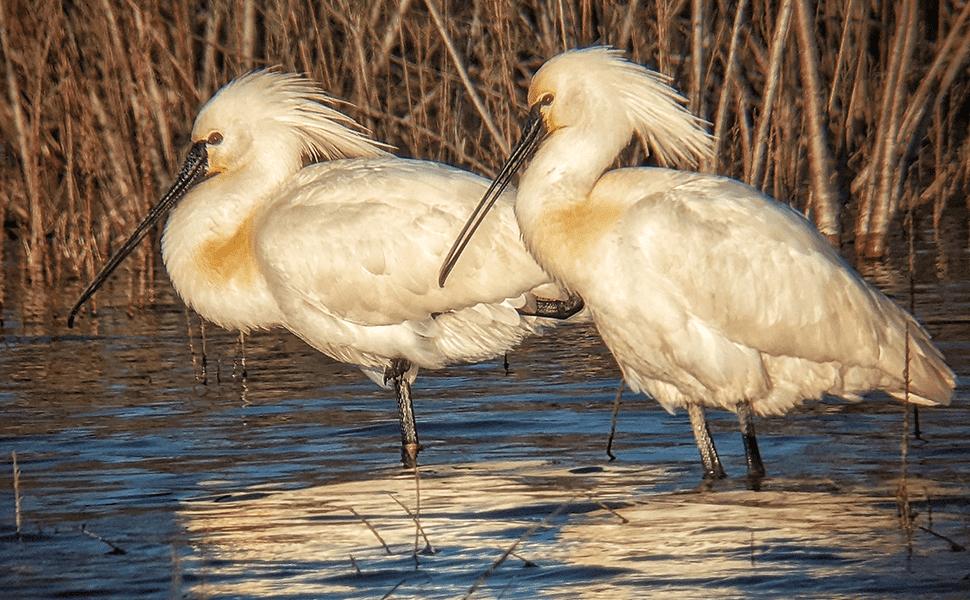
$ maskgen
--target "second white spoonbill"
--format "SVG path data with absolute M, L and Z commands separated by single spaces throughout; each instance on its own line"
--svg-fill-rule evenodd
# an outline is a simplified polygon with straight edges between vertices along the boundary
M 633 390 L 648 393 L 669 411 L 687 408 L 707 477 L 721 477 L 724 472 L 703 418 L 704 405 L 737 412 L 744 435 L 750 479 L 759 480 L 764 474 L 750 415 L 783 414 L 804 400 L 828 394 L 852 400 L 879 389 L 898 399 L 925 405 L 948 404 L 954 385 L 954 375 L 924 329 L 910 315 L 861 278 L 803 216 L 746 185 L 725 177 L 659 168 L 608 168 L 635 133 L 645 140 L 666 165 L 709 154 L 711 144 L 702 122 L 683 108 L 683 99 L 657 74 L 624 59 L 619 52 L 602 47 L 566 52 L 548 61 L 533 77 L 527 96 L 531 114 L 518 145 L 445 259 L 439 281 L 443 283 L 490 206 L 518 169 L 535 153 L 521 177 L 514 210 L 528 249 L 553 278 L 583 298 L 602 337 L 619 363 L 624 379 Z
M 468 248 L 471 254 L 450 285 L 441 290 L 436 284 L 438 265 L 457 227 L 487 188 L 488 180 L 446 165 L 393 157 L 349 118 L 325 105 L 332 100 L 309 79 L 294 74 L 260 71 L 242 77 L 224 87 L 200 110 L 191 133 L 192 146 L 175 183 L 81 294 L 69 316 L 71 326 L 76 312 L 160 219 L 172 208 L 162 241 L 162 253 L 169 277 L 181 298 L 202 317 L 228 329 L 245 331 L 283 326 L 329 357 L 358 366 L 377 384 L 395 389 L 398 402 L 404 464 L 414 465 L 418 449 L 410 389 L 420 367 L 435 368 L 454 363 L 479 361 L 502 354 L 537 328 L 535 289 L 550 282 L 522 245 L 509 198 L 502 199 L 500 212 L 485 224 L 482 237 Z M 570 302 L 561 316 L 554 309 L 542 314 L 564 317 L 582 304 Z

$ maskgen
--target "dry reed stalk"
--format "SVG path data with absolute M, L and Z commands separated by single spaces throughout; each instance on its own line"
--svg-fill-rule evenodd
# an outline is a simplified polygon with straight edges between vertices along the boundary
M 149 112 L 147 106 L 152 101 L 144 87 L 147 80 L 154 79 L 154 74 L 142 52 L 137 52 L 132 55 L 131 67 L 133 75 L 132 104 L 137 106 L 135 127 L 140 141 L 137 146 L 139 163 L 135 173 L 139 180 L 139 188 L 145 201 L 143 211 L 138 219 L 149 211 L 158 194 L 158 181 L 162 177 L 154 177 L 155 172 L 160 174 L 164 169 L 161 162 L 156 143 L 159 135 L 152 126 Z M 146 298 L 151 302 L 154 298 L 154 243 L 147 247 L 142 245 L 143 267 L 139 269 L 138 308 L 143 308 Z M 139 46 L 144 48 L 145 40 L 140 40 Z
M 863 8 L 862 14 L 855 20 L 857 31 L 854 36 L 856 52 L 853 61 L 854 66 L 849 95 L 848 107 L 845 112 L 844 141 L 847 148 L 853 147 L 856 133 L 863 127 L 863 123 L 872 122 L 871 115 L 866 113 L 870 106 L 874 92 L 869 89 L 872 84 L 872 61 L 866 43 L 869 37 L 872 26 L 870 17 Z
M 746 181 L 754 187 L 761 188 L 765 185 L 767 148 L 769 141 L 768 136 L 771 124 L 771 113 L 777 97 L 780 78 L 780 70 L 793 7 L 793 0 L 782 0 L 781 10 L 775 25 L 769 58 L 770 65 L 766 73 L 766 81 L 757 131 L 753 139 L 754 143 L 751 171 Z
M 938 235 L 942 213 L 953 186 L 942 186 L 941 178 L 951 179 L 955 173 L 952 162 L 948 165 L 944 163 L 945 150 L 943 146 L 944 137 L 949 142 L 951 135 L 943 135 L 940 108 L 946 94 L 942 91 L 950 89 L 958 71 L 963 68 L 970 55 L 970 26 L 960 41 L 956 41 L 970 16 L 970 3 L 967 3 L 948 34 L 910 103 L 903 118 L 898 143 L 906 149 L 903 153 L 904 157 L 915 153 L 915 148 L 919 140 L 915 133 L 926 118 L 928 112 L 932 113 L 936 131 L 934 151 L 935 157 L 934 171 L 937 175 L 933 182 L 919 197 L 920 204 L 933 198 L 933 220 L 935 235 Z M 945 59 L 949 59 L 949 64 L 937 84 L 937 76 Z M 936 95 L 932 111 L 927 111 L 926 106 L 931 95 Z M 958 110 L 949 111 L 951 124 Z M 937 182 L 941 182 L 937 190 L 931 191 L 937 186 Z
M 673 69 L 671 65 L 672 45 L 672 35 L 669 26 L 674 20 L 672 17 L 680 8 L 671 6 L 675 0 L 658 0 L 656 9 L 657 37 L 658 50 L 656 67 L 658 71 L 668 76 L 674 76 Z
M 389 57 L 391 49 L 400 38 L 402 27 L 402 20 L 407 13 L 412 1 L 413 0 L 400 0 L 384 32 L 380 46 L 373 59 L 371 65 L 373 77 L 377 77 L 380 71 L 390 66 Z
M 142 134 L 149 136 L 144 142 L 148 151 L 154 178 L 146 183 L 151 187 L 157 189 L 170 171 L 174 169 L 176 159 L 172 144 L 171 126 L 169 122 L 171 111 L 168 110 L 158 85 L 158 76 L 164 65 L 154 65 L 150 53 L 160 41 L 152 34 L 153 30 L 136 9 L 134 13 L 135 21 L 135 29 L 140 50 L 137 54 L 138 60 L 134 67 L 138 80 L 137 91 L 148 114 L 144 116 L 141 124 Z M 157 128 L 157 132 L 152 131 L 152 123 Z M 160 143 L 160 154 L 156 143 Z
M 903 117 L 896 142 L 902 147 L 913 146 L 917 140 L 914 135 L 928 113 L 927 106 L 932 97 L 936 97 L 936 108 L 942 97 L 936 90 L 945 90 L 950 87 L 957 73 L 964 65 L 970 52 L 970 28 L 960 37 L 961 32 L 970 15 L 970 1 L 965 6 L 941 46 L 913 96 L 908 100 L 906 112 Z M 947 67 L 945 73 L 939 76 L 945 65 Z
M 348 54 L 353 56 L 357 62 L 348 68 L 357 73 L 355 91 L 351 99 L 357 106 L 371 106 L 377 103 L 376 91 L 370 77 L 370 69 L 367 65 L 367 58 L 362 33 L 361 15 L 355 11 L 350 11 L 347 6 L 338 7 L 353 14 L 349 18 L 332 6 L 329 11 L 330 16 L 336 19 L 342 24 L 345 31 L 350 36 L 352 51 Z M 347 60 L 351 60 L 348 55 Z
M 88 88 L 88 107 L 98 123 L 92 129 L 98 132 L 102 142 L 102 158 L 107 165 L 102 164 L 96 165 L 100 168 L 110 167 L 113 175 L 111 179 L 112 186 L 117 188 L 117 196 L 132 202 L 136 197 L 127 171 L 125 159 L 129 157 L 128 146 L 124 141 L 124 137 L 117 134 L 112 128 L 113 121 L 94 88 Z M 104 205 L 106 215 L 116 224 L 123 228 L 128 226 L 131 220 L 124 215 L 129 212 L 127 205 L 123 208 L 115 204 L 115 194 L 102 194 L 101 201 Z
M 5 264 L 4 257 L 4 244 L 0 242 L 0 326 L 4 324 L 3 311 L 5 307 L 6 281 L 6 272 L 3 266 Z M 2 173 L 0 173 L 0 225 L 6 221 L 7 206 L 9 202 L 9 196 L 4 190 L 4 179 Z
M 749 0 L 740 0 L 736 6 L 727 56 L 724 66 L 724 74 L 715 116 L 713 133 L 715 138 L 714 161 L 709 167 L 710 172 L 719 172 L 721 168 L 721 151 L 724 141 L 727 114 L 731 93 L 735 89 L 738 70 L 738 46 L 743 22 L 742 18 Z M 743 154 L 748 155 L 747 150 Z
M 43 315 L 44 292 L 51 278 L 50 257 L 46 235 L 52 225 L 53 213 L 47 209 L 47 201 L 40 189 L 40 170 L 44 154 L 49 148 L 43 127 L 46 92 L 52 83 L 44 76 L 44 66 L 50 58 L 50 53 L 59 23 L 51 16 L 56 10 L 50 1 L 35 7 L 40 27 L 33 34 L 33 41 L 26 44 L 24 60 L 33 62 L 27 66 L 28 76 L 22 89 L 28 132 L 27 139 L 31 147 L 27 150 L 30 155 L 28 169 L 32 183 L 28 188 L 33 190 L 28 202 L 29 222 L 29 233 L 26 239 L 27 274 L 32 296 L 36 301 L 28 312 L 29 320 L 37 320 Z
M 619 29 L 619 33 L 616 38 L 616 46 L 622 48 L 627 47 L 630 41 L 637 12 L 639 8 L 639 4 L 638 0 L 631 0 L 628 4 L 623 18 L 621 27 Z
M 106 239 L 102 231 L 95 233 L 93 226 L 92 206 L 96 195 L 94 170 L 91 166 L 94 161 L 96 138 L 94 134 L 93 118 L 89 112 L 83 112 L 80 116 L 79 130 L 83 138 L 79 149 L 78 158 L 80 172 L 83 182 L 82 203 L 80 219 L 81 238 L 78 244 L 81 257 L 81 264 L 77 268 L 84 278 L 88 280 L 94 277 L 96 272 L 95 259 L 101 264 L 101 254 L 97 243 L 97 239 Z M 96 313 L 97 303 L 96 298 L 92 298 L 90 305 L 90 310 Z M 74 102 L 81 95 L 76 89 L 74 95 Z M 100 220 L 103 228 L 104 221 Z
M 569 42 L 567 41 L 566 34 L 567 29 L 565 25 L 565 9 L 562 0 L 557 0 L 555 13 L 557 20 L 558 27 L 561 43 L 561 49 L 565 49 L 569 47 Z
M 894 200 L 898 195 L 898 152 L 896 143 L 906 83 L 904 79 L 910 68 L 914 46 L 916 23 L 916 0 L 907 0 L 897 8 L 896 31 L 883 85 L 878 124 L 874 145 L 875 153 L 868 164 L 868 179 L 855 227 L 856 247 L 857 254 L 869 258 L 880 258 L 885 252 L 884 241 Z
M 831 115 L 836 112 L 836 100 L 838 92 L 842 89 L 842 82 L 844 79 L 844 73 L 850 46 L 850 35 L 851 29 L 849 21 L 854 13 L 857 4 L 860 0 L 848 0 L 842 25 L 839 41 L 838 52 L 834 62 L 834 71 L 831 77 L 830 92 L 827 104 L 827 113 Z
M 0 6 L 0 47 L 3 51 L 6 75 L 7 91 L 12 111 L 13 121 L 26 191 L 28 205 L 30 209 L 29 216 L 29 237 L 26 243 L 26 270 L 29 281 L 39 282 L 41 274 L 41 256 L 42 248 L 40 244 L 42 237 L 39 230 L 43 222 L 40 207 L 38 174 L 34 127 L 29 127 L 21 102 L 21 92 L 11 56 L 12 47 L 9 41 L 4 6 Z M 31 72 L 31 67 L 24 65 L 26 73 Z
M 625 525 L 630 523 L 630 520 L 623 516 L 617 512 L 603 501 L 593 497 L 592 495 L 587 495 L 587 498 L 590 502 L 594 503 L 604 510 L 608 512 L 613 516 L 620 520 L 621 523 Z
M 688 98 L 688 107 L 691 112 L 703 119 L 707 118 L 706 105 L 702 91 L 704 87 L 704 44 L 708 37 L 706 16 L 707 8 L 705 0 L 691 0 L 691 67 L 690 88 Z
M 740 154 L 742 165 L 741 173 L 746 174 L 751 172 L 752 167 L 753 149 L 754 145 L 753 138 L 753 130 L 754 126 L 749 108 L 752 104 L 748 102 L 750 95 L 750 90 L 746 87 L 737 86 L 735 99 L 737 106 L 738 121 L 735 128 L 741 143 Z
M 916 45 L 916 38 L 918 26 L 918 0 L 911 0 L 907 6 L 905 35 L 900 73 L 897 77 L 898 88 L 893 98 L 890 128 L 890 137 L 887 141 L 884 157 L 891 171 L 883 170 L 882 189 L 878 190 L 879 198 L 877 205 L 878 211 L 873 222 L 876 227 L 875 237 L 876 241 L 871 256 L 880 257 L 885 253 L 885 240 L 890 219 L 897 211 L 903 191 L 903 182 L 905 173 L 903 149 L 895 141 L 899 136 L 901 131 L 904 107 L 907 100 L 906 86 L 907 80 L 906 76 L 912 72 Z M 887 207 L 883 211 L 881 205 L 885 203 Z M 892 177 L 886 177 L 890 172 Z
M 458 72 L 472 102 L 492 136 L 494 141 L 502 151 L 504 155 L 508 156 L 510 149 L 507 142 L 493 122 L 489 113 L 485 108 L 474 86 L 471 81 L 460 57 L 444 25 L 434 0 L 425 0 L 426 5 L 433 19 L 437 29 Z
M 254 0 L 242 0 L 241 20 L 240 18 L 241 28 L 240 36 L 241 42 L 241 51 L 242 67 L 245 71 L 249 71 L 253 69 L 255 65 L 254 61 L 256 44 L 256 8 Z
M 63 237 L 59 239 L 55 235 L 55 243 L 60 244 L 62 253 L 68 258 L 73 259 L 70 267 L 76 276 L 78 267 L 81 263 L 80 257 L 81 251 L 79 243 L 83 236 L 80 230 L 79 190 L 76 178 L 78 169 L 75 161 L 74 122 L 72 118 L 70 107 L 71 98 L 76 95 L 72 80 L 65 76 L 63 80 L 67 83 L 62 88 L 58 98 L 61 105 L 62 126 L 64 134 L 64 138 L 61 145 L 64 156 L 64 187 L 67 198 L 67 210 L 60 215 L 65 223 Z
M 406 578 L 400 581 L 396 584 L 381 597 L 380 600 L 386 600 L 393 596 L 394 592 L 402 585 L 407 582 Z M 354 561 L 354 562 L 356 566 L 356 561 Z
M 802 81 L 805 87 L 804 94 L 806 100 L 803 112 L 807 126 L 812 200 L 811 205 L 814 209 L 814 220 L 819 231 L 838 247 L 839 243 L 839 212 L 841 205 L 841 200 L 834 185 L 835 178 L 831 166 L 831 156 L 829 151 L 827 129 L 823 112 L 821 77 L 815 35 L 815 23 L 807 0 L 795 0 L 796 8 L 796 31 L 800 52 Z
M 216 91 L 216 51 L 218 47 L 218 36 L 221 25 L 222 15 L 220 11 L 213 9 L 204 14 L 204 32 L 202 42 L 202 51 L 200 71 L 201 81 L 199 86 L 200 92 L 206 97 L 210 97 Z
M 770 139 L 775 157 L 766 171 L 766 181 L 772 181 L 772 196 L 782 202 L 797 206 L 804 212 L 808 212 L 808 206 L 797 201 L 796 191 L 805 188 L 800 182 L 805 162 L 803 154 L 804 125 L 801 118 L 804 112 L 800 109 L 800 99 L 795 93 L 798 70 L 796 66 L 796 53 L 788 52 L 784 59 L 784 67 L 781 71 L 779 93 L 772 121 Z

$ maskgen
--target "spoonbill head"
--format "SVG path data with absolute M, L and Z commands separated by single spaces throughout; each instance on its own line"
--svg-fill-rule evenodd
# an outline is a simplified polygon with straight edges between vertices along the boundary
M 186 303 L 205 318 L 223 327 L 244 332 L 278 325 L 281 317 L 254 260 L 251 224 L 254 215 L 308 162 L 327 159 L 389 156 L 386 145 L 373 140 L 354 121 L 326 104 L 334 101 L 309 79 L 296 74 L 257 70 L 226 85 L 202 107 L 192 130 L 190 149 L 173 185 L 79 296 L 67 319 L 72 328 L 77 312 L 156 224 L 172 210 L 172 220 L 166 228 L 161 248 L 174 286 Z
M 224 86 L 201 110 L 192 129 L 192 146 L 174 184 L 79 297 L 67 320 L 71 326 L 78 310 L 135 247 L 154 224 L 171 211 L 161 245 L 167 273 L 181 298 L 204 318 L 226 328 L 243 332 L 282 325 L 331 358 L 359 366 L 377 384 L 396 389 L 405 464 L 414 464 L 418 448 L 409 388 L 420 367 L 435 368 L 458 362 L 480 361 L 503 353 L 540 326 L 540 315 L 528 309 L 537 305 L 533 292 L 540 285 L 559 293 L 522 245 L 509 198 L 500 201 L 504 208 L 486 226 L 479 244 L 470 245 L 471 259 L 452 284 L 442 290 L 434 284 L 440 255 L 447 249 L 451 234 L 487 187 L 488 181 L 448 165 L 396 158 L 352 120 L 326 105 L 332 100 L 305 76 L 260 70 Z M 566 305 L 563 316 L 580 309 L 581 302 Z
M 647 167 L 606 170 L 634 135 L 642 136 L 662 163 L 692 163 L 691 157 L 708 157 L 713 146 L 702 122 L 683 108 L 681 98 L 656 74 L 626 60 L 616 50 L 595 48 L 567 52 L 548 61 L 534 76 L 528 95 L 531 112 L 519 144 L 457 239 L 439 274 L 442 283 L 495 197 L 534 153 L 520 180 L 514 210 L 526 244 L 540 265 L 565 287 L 583 297 L 601 335 L 616 358 L 628 386 L 651 395 L 667 410 L 688 409 L 707 477 L 724 475 L 703 417 L 704 405 L 738 413 L 747 453 L 749 476 L 757 482 L 764 473 L 750 415 L 783 414 L 804 400 L 828 394 L 853 400 L 874 389 L 916 404 L 947 404 L 954 386 L 954 375 L 926 332 L 914 318 L 862 279 L 802 215 L 738 181 L 714 175 Z

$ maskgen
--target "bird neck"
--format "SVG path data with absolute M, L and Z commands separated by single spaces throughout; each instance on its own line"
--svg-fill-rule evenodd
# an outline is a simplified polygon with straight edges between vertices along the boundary
M 173 211 L 168 221 L 162 241 L 162 252 L 167 271 L 177 292 L 188 305 L 205 318 L 228 329 L 248 330 L 269 328 L 277 324 L 279 309 L 259 268 L 255 248 L 255 229 L 260 212 L 279 190 L 288 170 L 249 172 L 242 167 L 229 173 L 218 174 L 195 187 Z
M 578 291 L 574 277 L 581 269 L 576 266 L 592 258 L 591 250 L 614 225 L 620 213 L 620 208 L 612 204 L 609 197 L 594 196 L 592 192 L 598 181 L 630 137 L 629 131 L 624 140 L 604 138 L 587 128 L 571 127 L 555 131 L 546 139 L 522 176 L 516 197 L 516 216 L 526 245 L 541 266 L 558 280 Z

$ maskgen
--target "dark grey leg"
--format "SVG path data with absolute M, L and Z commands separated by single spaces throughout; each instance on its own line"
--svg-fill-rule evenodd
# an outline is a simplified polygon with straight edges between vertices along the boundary
M 696 441 L 705 471 L 704 479 L 720 479 L 726 476 L 713 442 L 705 416 L 704 408 L 701 404 L 693 403 L 688 405 L 688 412 Z
M 748 402 L 744 401 L 737 404 L 737 413 L 743 438 L 743 442 L 746 454 L 749 481 L 760 481 L 765 475 L 765 469 L 760 454 L 755 433 L 753 418 L 751 412 L 751 408 Z
M 622 379 L 621 380 L 614 403 L 611 424 L 611 429 L 607 445 L 606 451 L 611 461 L 615 460 L 616 458 L 612 451 L 612 447 L 615 435 L 619 408 L 623 390 L 626 382 Z
M 391 381 L 395 390 L 398 407 L 398 411 L 402 442 L 402 461 L 405 468 L 414 468 L 417 463 L 417 455 L 420 449 L 417 434 L 411 394 L 411 387 L 405 376 L 411 366 L 408 360 L 402 359 L 394 359 L 390 367 L 385 369 L 384 382 Z

